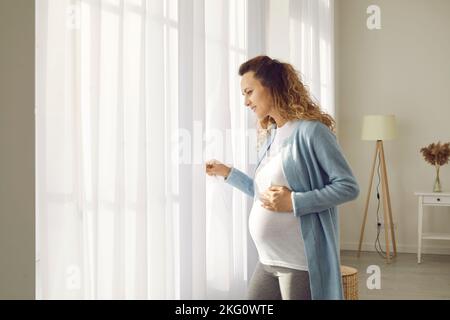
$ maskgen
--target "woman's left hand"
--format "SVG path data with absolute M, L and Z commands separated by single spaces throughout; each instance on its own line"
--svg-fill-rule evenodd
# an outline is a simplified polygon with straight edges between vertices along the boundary
M 260 199 L 262 203 L 262 207 L 268 210 L 276 212 L 292 212 L 293 210 L 291 195 L 292 191 L 286 187 L 282 186 L 272 186 L 261 194 Z

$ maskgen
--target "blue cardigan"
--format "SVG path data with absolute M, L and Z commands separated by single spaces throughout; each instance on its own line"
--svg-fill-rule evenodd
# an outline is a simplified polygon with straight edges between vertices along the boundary
M 305 246 L 305 253 L 308 264 L 311 294 L 312 299 L 343 299 L 342 281 L 340 267 L 339 222 L 337 205 L 356 199 L 359 194 L 359 186 L 352 172 L 334 135 L 327 126 L 318 121 L 298 120 L 294 132 L 285 142 L 282 149 L 282 165 L 288 183 L 292 190 L 293 214 L 299 219 Z M 254 183 L 253 179 L 237 169 L 233 167 L 225 181 L 250 196 L 254 198 Z M 259 153 L 257 168 L 264 157 L 274 138 L 276 128 L 271 130 L 268 138 Z

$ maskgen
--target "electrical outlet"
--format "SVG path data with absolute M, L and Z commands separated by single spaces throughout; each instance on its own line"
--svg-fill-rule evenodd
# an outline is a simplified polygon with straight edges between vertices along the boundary
M 385 229 L 384 221 L 380 221 L 380 229 L 383 230 Z M 397 230 L 397 223 L 394 222 L 393 225 L 394 230 Z M 376 228 L 378 228 L 378 224 L 376 224 Z

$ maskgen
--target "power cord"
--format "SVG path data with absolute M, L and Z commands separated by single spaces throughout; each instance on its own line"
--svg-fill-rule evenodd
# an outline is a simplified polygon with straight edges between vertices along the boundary
M 380 203 L 380 195 L 379 190 L 380 180 L 380 163 L 381 165 L 380 153 L 378 153 L 378 163 L 377 172 L 378 182 L 376 190 L 377 190 L 377 236 L 375 242 L 375 249 L 379 255 L 385 259 L 387 258 L 387 254 L 386 253 L 382 248 L 381 243 L 379 237 L 380 237 L 381 229 L 382 224 L 381 224 L 379 215 Z M 393 253 L 390 253 L 389 257 L 393 259 Z M 386 233 L 389 230 L 385 230 Z

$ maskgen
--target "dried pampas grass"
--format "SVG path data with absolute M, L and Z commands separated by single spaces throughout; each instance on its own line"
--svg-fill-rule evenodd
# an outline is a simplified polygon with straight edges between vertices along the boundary
M 422 154 L 425 160 L 432 165 L 437 166 L 441 166 L 447 164 L 449 160 L 450 156 L 450 142 L 441 145 L 441 144 L 440 140 L 437 144 L 433 143 L 426 147 L 421 148 L 420 151 Z

